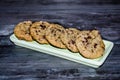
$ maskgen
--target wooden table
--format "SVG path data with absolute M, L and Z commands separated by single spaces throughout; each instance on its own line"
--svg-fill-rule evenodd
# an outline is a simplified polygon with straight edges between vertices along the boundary
M 103 0 L 99 0 L 92 2 L 88 0 L 75 0 L 77 1 L 71 0 L 42 0 L 44 1 L 36 0 L 31 1 L 23 0 L 1 0 L 0 3 L 0 80 L 36 80 L 43 79 L 50 80 L 48 79 L 69 80 L 115 80 L 120 78 L 120 7 L 119 3 L 116 2 L 115 1 L 113 5 L 112 2 L 108 2 Z M 63 59 L 49 55 L 35 51 L 21 47 L 14 45 L 9 39 L 9 35 L 13 34 L 13 30 L 16 24 L 21 21 L 25 21 L 26 20 L 38 21 L 41 20 L 53 22 L 56 22 L 66 27 L 75 27 L 82 30 L 91 29 L 98 29 L 101 33 L 103 39 L 108 40 L 114 42 L 115 45 L 107 59 L 104 63 L 100 68 L 96 69 L 80 64 Z

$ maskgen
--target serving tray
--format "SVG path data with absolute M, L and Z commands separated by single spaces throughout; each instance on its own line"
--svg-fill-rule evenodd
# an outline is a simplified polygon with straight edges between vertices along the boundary
M 63 49 L 57 48 L 47 44 L 40 44 L 35 41 L 29 42 L 22 40 L 17 39 L 17 38 L 13 33 L 10 37 L 10 40 L 16 44 L 16 45 L 31 49 L 37 51 L 41 52 L 55 56 L 59 57 L 72 61 L 86 65 L 96 68 L 97 68 L 103 64 L 105 60 L 108 56 L 109 55 L 111 50 L 112 50 L 114 44 L 112 44 L 114 43 L 106 40 L 103 40 L 105 45 L 105 51 L 103 56 L 99 58 L 95 59 L 88 59 L 83 57 L 78 53 L 73 53 L 70 51 L 66 49 Z

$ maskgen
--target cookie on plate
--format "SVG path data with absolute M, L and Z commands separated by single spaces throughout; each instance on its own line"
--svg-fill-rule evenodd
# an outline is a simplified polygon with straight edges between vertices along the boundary
M 25 21 L 21 22 L 16 25 L 14 29 L 14 33 L 17 38 L 21 40 L 32 41 L 33 40 L 30 34 L 30 30 L 29 32 L 30 27 L 32 24 L 32 22 L 30 21 Z
M 80 32 L 78 29 L 74 28 L 68 28 L 66 29 L 65 29 L 63 34 L 61 35 L 61 39 L 62 41 L 70 51 L 74 52 L 78 52 L 78 50 L 75 43 L 76 37 Z
M 49 28 L 50 23 L 43 21 L 40 21 L 33 23 L 31 27 L 30 26 L 30 31 L 31 35 L 35 41 L 36 40 L 38 43 L 43 44 L 48 44 L 48 42 L 45 37 L 45 33 L 48 26 Z
M 81 31 L 81 34 L 78 35 L 76 41 L 76 45 L 81 55 L 86 58 L 93 59 L 101 57 L 104 53 L 105 47 L 105 46 L 101 37 L 98 30 L 93 30 L 91 31 Z
M 60 38 L 61 35 L 63 30 L 65 29 L 60 25 L 56 24 L 52 24 L 47 28 L 46 33 L 46 38 L 49 42 L 50 44 L 56 47 L 61 48 L 66 48 L 64 44 L 62 42 Z

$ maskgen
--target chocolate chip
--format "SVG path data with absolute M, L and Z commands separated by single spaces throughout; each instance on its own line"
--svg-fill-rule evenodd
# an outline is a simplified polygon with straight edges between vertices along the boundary
M 43 25 L 39 25 L 43 28 L 41 29 L 45 29 L 47 27 Z
M 26 31 L 25 34 L 28 34 Z
M 90 51 L 94 52 L 93 49 Z
M 85 43 L 85 41 L 82 41 L 82 43 Z
M 59 32 L 62 32 L 60 31 L 62 30 L 58 29 Z
M 74 44 L 75 44 L 75 41 L 71 40 L 71 43 Z
M 88 42 L 88 38 L 85 37 L 84 40 L 85 38 L 85 42 Z
M 70 44 L 70 42 L 67 43 Z
M 70 30 L 71 34 L 73 34 L 73 32 L 74 31 Z
M 95 42 L 94 47 L 95 49 L 97 45 L 97 44 Z
M 38 33 L 35 34 L 38 35 Z
M 56 34 L 53 35 L 56 36 Z
M 27 23 L 22 23 L 25 24 Z
M 31 28 L 37 29 L 37 27 L 33 27 Z
M 91 36 L 86 37 L 89 39 L 91 39 Z
M 101 47 L 104 49 L 105 49 L 105 47 Z
M 38 35 L 38 31 L 36 29 L 35 33 L 36 31 L 36 35 Z
M 53 31 L 55 30 L 51 30 L 51 33 L 55 32 Z
M 46 38 L 44 34 L 43 36 L 44 40 Z

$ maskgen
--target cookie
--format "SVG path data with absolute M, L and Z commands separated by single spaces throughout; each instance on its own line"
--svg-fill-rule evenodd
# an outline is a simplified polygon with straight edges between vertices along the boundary
M 74 52 L 78 52 L 78 50 L 75 43 L 76 37 L 80 32 L 78 29 L 74 28 L 68 28 L 66 29 L 65 29 L 63 34 L 61 35 L 61 39 L 62 41 L 70 51 Z
M 61 48 L 66 48 L 64 44 L 62 42 L 60 38 L 61 35 L 63 30 L 65 29 L 60 25 L 56 24 L 52 24 L 47 28 L 46 33 L 46 38 L 49 42 L 50 44 L 56 47 Z
M 34 40 L 36 40 L 38 43 L 43 44 L 48 44 L 48 42 L 45 37 L 45 33 L 48 26 L 49 28 L 50 23 L 44 21 L 41 21 L 33 23 L 31 27 L 30 28 L 30 33 Z
M 17 38 L 21 40 L 32 41 L 33 40 L 30 34 L 30 30 L 29 32 L 30 27 L 32 24 L 32 22 L 30 21 L 25 21 L 21 22 L 16 25 L 14 29 L 14 33 Z
M 93 30 L 91 31 L 81 31 L 81 34 L 78 35 L 76 41 L 76 45 L 81 55 L 86 58 L 93 59 L 101 57 L 104 53 L 105 47 L 105 46 L 100 35 L 98 30 Z

